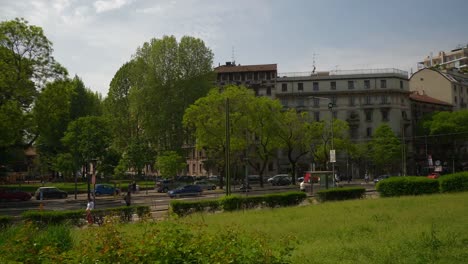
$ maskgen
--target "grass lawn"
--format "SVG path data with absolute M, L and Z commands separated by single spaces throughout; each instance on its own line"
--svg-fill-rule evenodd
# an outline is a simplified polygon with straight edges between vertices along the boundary
M 290 236 L 295 237 L 297 243 L 293 253 L 293 263 L 465 263 L 468 259 L 468 193 L 458 193 L 413 197 L 385 198 L 336 202 L 329 202 L 317 205 L 227 213 L 195 215 L 178 220 L 194 224 L 206 225 L 210 232 L 216 232 L 232 226 L 251 233 L 260 232 L 266 234 L 272 243 Z

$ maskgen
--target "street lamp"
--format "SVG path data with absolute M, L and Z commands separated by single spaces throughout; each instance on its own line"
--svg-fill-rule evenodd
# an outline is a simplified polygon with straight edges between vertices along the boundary
M 330 119 L 331 129 L 330 127 L 331 133 L 331 147 L 329 155 L 330 155 L 330 163 L 332 163 L 332 176 L 333 186 L 336 186 L 335 177 L 335 173 L 336 153 L 334 147 L 334 141 L 333 122 L 333 107 L 335 106 L 333 102 L 330 98 L 324 97 L 310 96 L 309 98 L 315 99 L 314 98 L 320 99 L 324 99 L 329 101 L 328 106 L 328 108 L 330 112 Z M 327 190 L 328 188 L 328 177 L 326 177 L 326 181 L 325 182 Z

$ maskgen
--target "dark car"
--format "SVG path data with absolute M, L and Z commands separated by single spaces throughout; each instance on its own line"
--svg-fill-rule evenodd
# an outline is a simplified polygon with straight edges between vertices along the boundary
M 216 185 L 212 183 L 205 180 L 205 181 L 203 180 L 199 180 L 201 181 L 196 181 L 195 180 L 194 185 L 198 185 L 199 186 L 204 190 L 214 190 L 216 189 Z
M 195 181 L 195 177 L 191 176 L 178 176 L 177 178 L 176 176 L 176 181 L 181 182 L 189 183 L 193 183 Z
M 185 196 L 196 196 L 201 195 L 203 191 L 201 187 L 197 185 L 185 185 L 173 190 L 167 192 L 170 198 Z
M 120 192 L 120 190 L 119 189 L 107 184 L 96 184 L 95 189 L 94 191 L 96 196 L 105 195 L 114 195 L 114 194 L 118 195 Z
M 14 200 L 27 201 L 31 199 L 31 194 L 26 192 L 14 190 L 0 190 L 0 200 Z
M 286 174 L 278 174 L 280 175 L 276 175 L 268 179 L 268 182 L 272 184 L 274 186 L 286 185 L 290 185 L 292 182 L 290 176 Z
M 156 188 L 157 192 L 163 193 L 176 188 L 180 186 L 182 183 L 175 181 L 172 179 L 165 179 L 156 183 Z
M 59 189 L 55 187 L 41 187 L 36 190 L 35 195 L 34 195 L 37 200 L 40 200 L 42 196 L 42 199 L 53 198 L 67 198 L 68 194 L 66 192 Z

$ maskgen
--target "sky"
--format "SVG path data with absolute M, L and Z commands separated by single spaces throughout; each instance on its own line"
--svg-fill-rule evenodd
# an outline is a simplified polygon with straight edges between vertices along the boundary
M 447 51 L 468 43 L 468 0 L 240 0 L 42 0 L 0 0 L 0 21 L 11 20 L 17 17 L 25 18 L 30 24 L 42 27 L 48 39 L 52 41 L 55 59 L 68 69 L 70 76 L 78 75 L 90 89 L 106 96 L 113 76 L 121 66 L 132 58 L 138 47 L 154 38 L 160 39 L 165 35 L 173 35 L 179 40 L 184 34 L 202 39 L 214 54 L 213 67 L 233 60 L 240 65 L 278 63 L 278 73 L 312 71 L 315 58 L 316 71 L 388 68 L 396 68 L 410 72 L 417 70 L 416 64 L 432 53 L 436 54 L 440 51 Z

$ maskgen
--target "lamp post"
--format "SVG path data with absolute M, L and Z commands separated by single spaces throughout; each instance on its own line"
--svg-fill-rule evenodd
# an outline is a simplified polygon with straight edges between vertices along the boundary
M 336 153 L 334 147 L 334 140 L 333 121 L 333 110 L 334 104 L 330 98 L 324 97 L 310 96 L 309 98 L 315 99 L 314 98 L 320 99 L 324 99 L 329 101 L 328 106 L 328 108 L 330 112 L 330 122 L 331 128 L 330 126 L 331 136 L 331 147 L 329 155 L 330 155 L 330 163 L 332 163 L 332 176 L 333 186 L 336 186 L 335 177 L 335 171 Z M 326 177 L 326 181 L 325 182 L 327 190 L 328 188 L 328 177 Z

